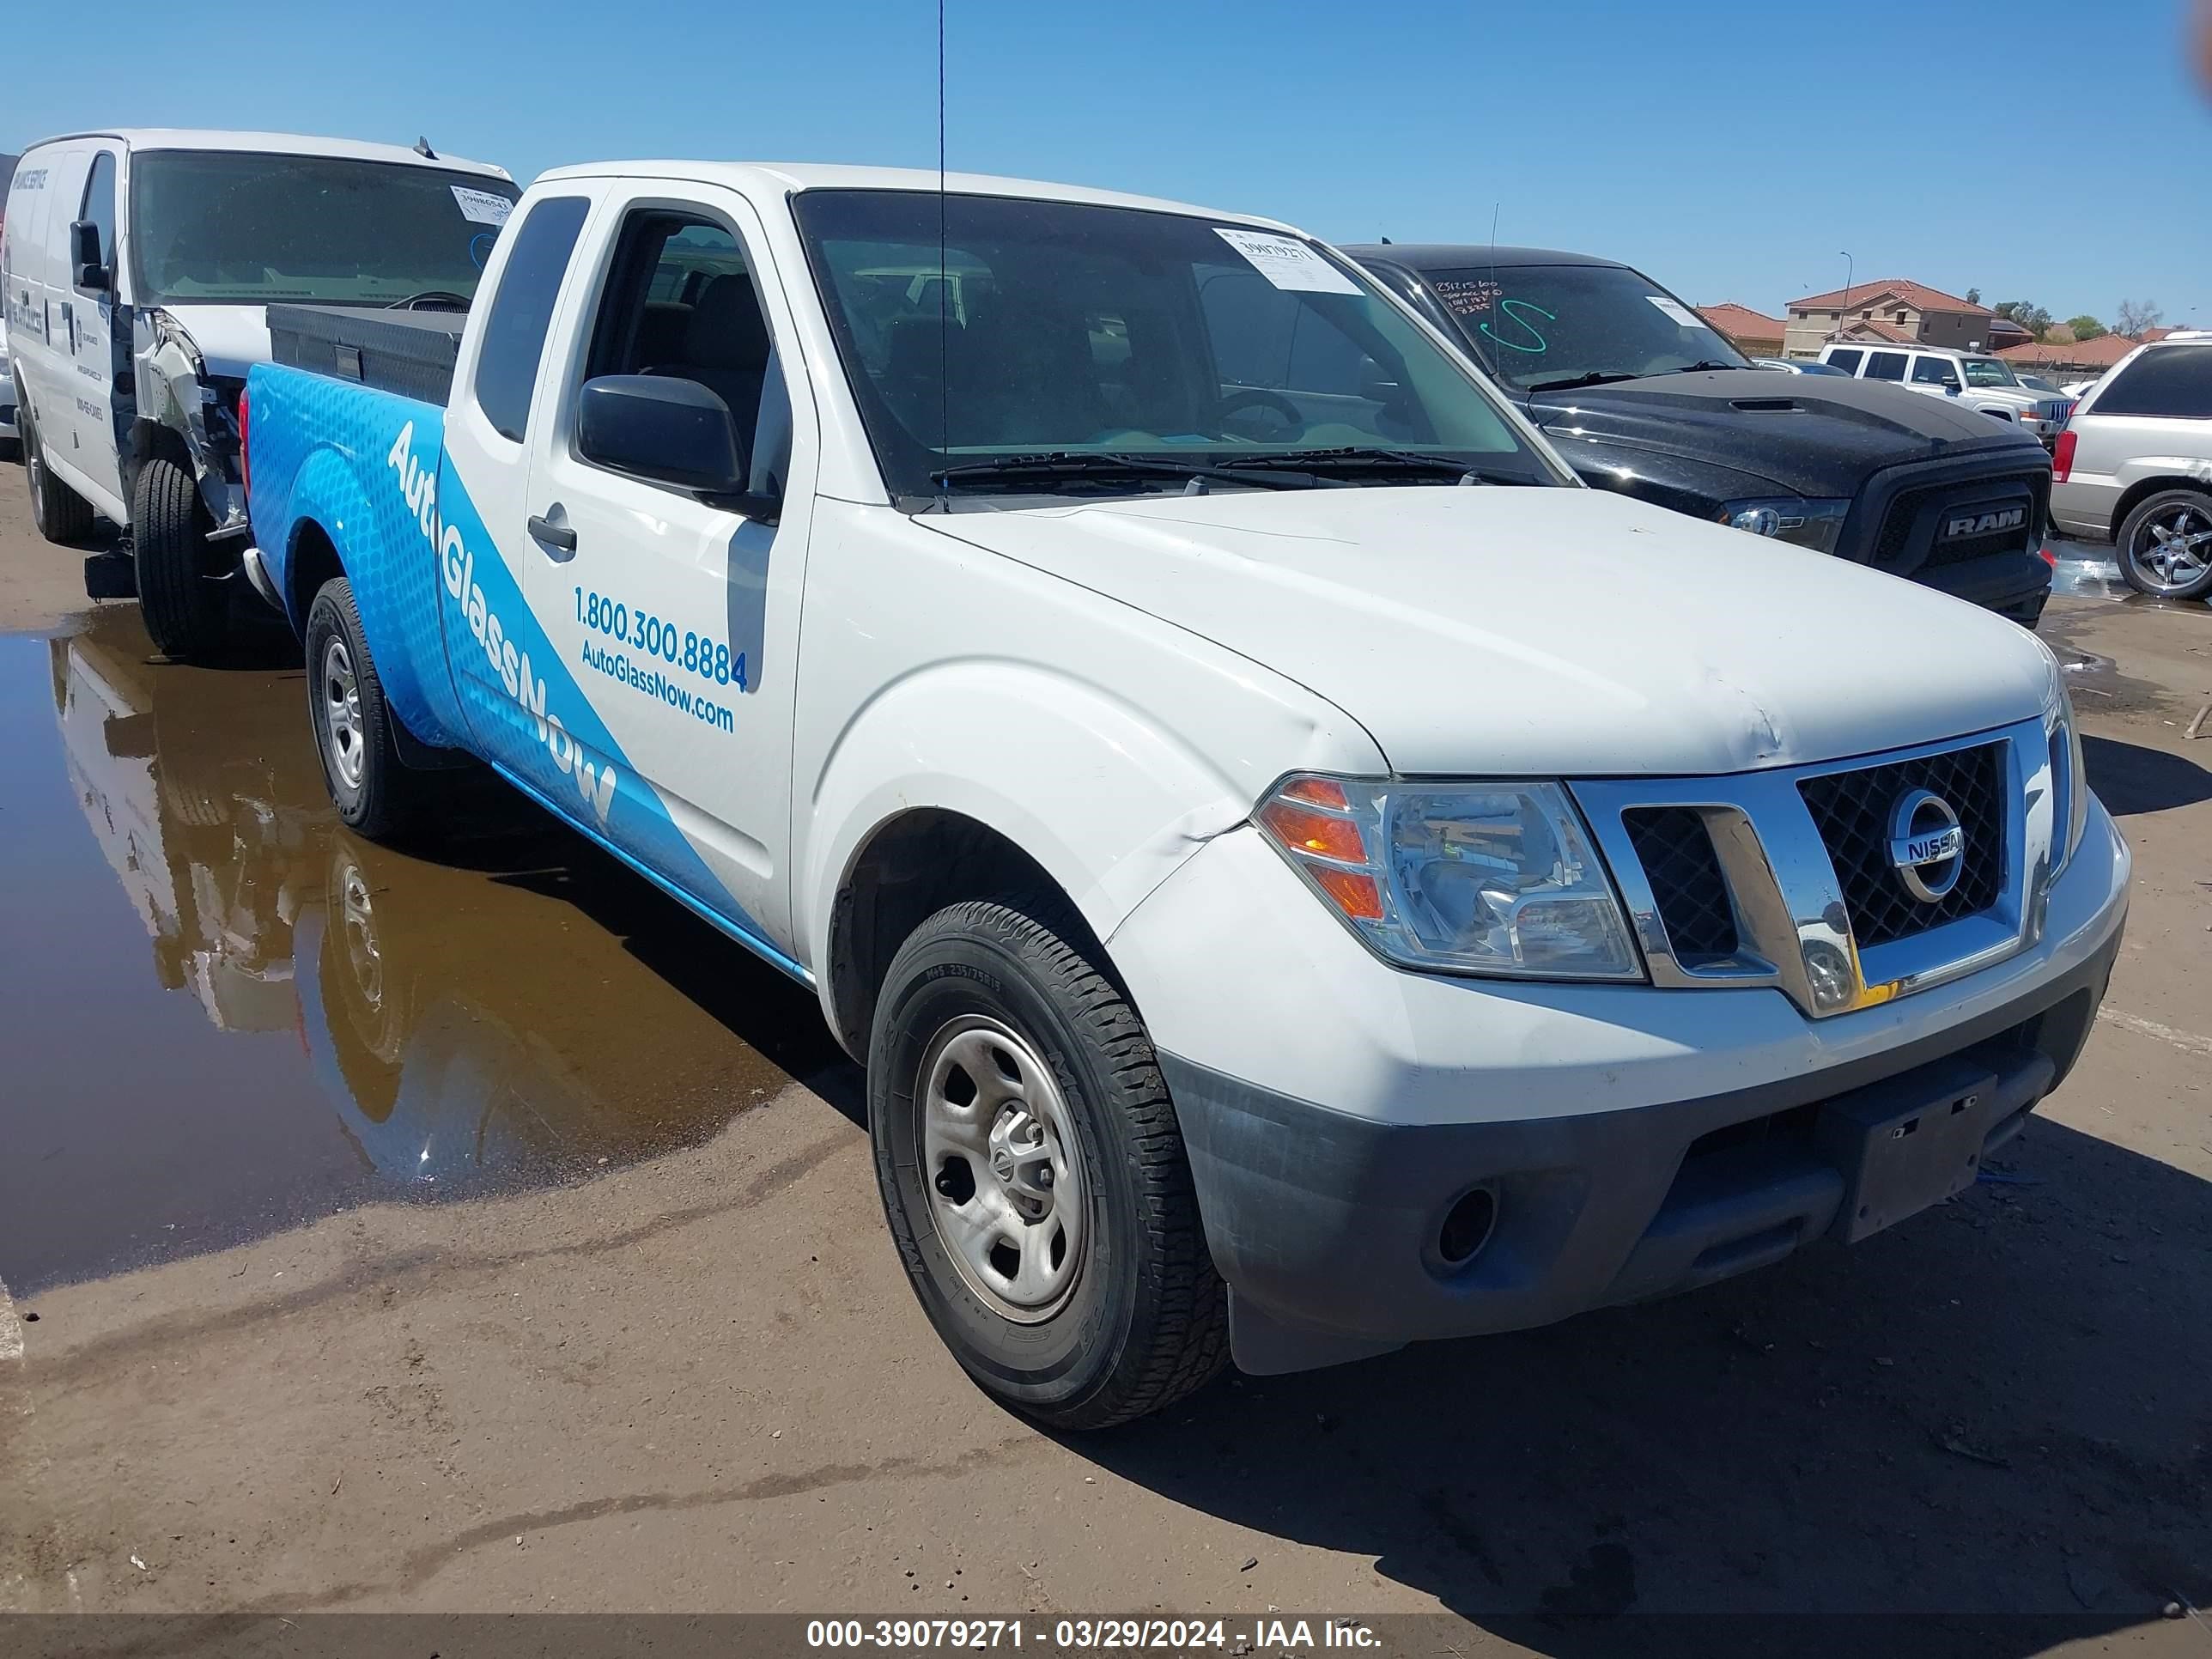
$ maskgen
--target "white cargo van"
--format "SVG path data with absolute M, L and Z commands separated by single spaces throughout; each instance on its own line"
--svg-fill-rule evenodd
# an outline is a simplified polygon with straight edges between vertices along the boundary
M 431 304 L 465 309 L 517 188 L 501 169 L 415 149 L 276 134 L 114 129 L 34 143 L 17 163 L 0 222 L 0 267 L 14 395 L 35 519 L 46 537 L 69 544 L 86 539 L 95 512 L 131 533 L 134 551 L 88 561 L 88 590 L 98 597 L 139 595 L 153 639 L 173 657 L 204 656 L 219 646 L 247 528 L 237 465 L 236 401 L 249 365 L 270 357 L 264 307 L 276 301 L 395 308 Z

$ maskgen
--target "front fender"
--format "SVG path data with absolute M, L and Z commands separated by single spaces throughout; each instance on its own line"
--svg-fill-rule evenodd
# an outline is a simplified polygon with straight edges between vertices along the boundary
M 1133 705 L 1097 685 L 1034 665 L 989 659 L 939 664 L 890 684 L 853 719 L 821 771 L 800 842 L 805 851 L 794 895 L 796 930 L 817 965 L 828 963 L 835 900 L 878 830 L 909 811 L 932 808 L 960 814 L 1002 834 L 1043 867 L 1105 941 L 1135 906 L 1203 843 L 1243 821 L 1254 803 L 1229 775 Z

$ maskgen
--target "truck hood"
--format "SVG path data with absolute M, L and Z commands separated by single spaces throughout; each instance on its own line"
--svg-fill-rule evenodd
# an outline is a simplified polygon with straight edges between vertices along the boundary
M 161 307 L 191 338 L 211 376 L 243 379 L 252 364 L 270 361 L 271 349 L 264 305 L 173 303 Z
M 1597 490 L 1492 486 L 1225 492 L 919 516 L 912 522 L 1085 586 L 1235 651 L 1323 696 L 1366 727 L 1397 772 L 1408 775 L 1705 775 L 1832 759 L 1971 732 L 2036 714 L 2053 691 L 2051 659 L 2029 633 L 1977 607 L 1868 569 Z
M 1526 404 L 1530 416 L 1549 433 L 1581 441 L 1717 462 L 1758 481 L 1764 493 L 1813 498 L 1854 496 L 1869 473 L 1893 465 L 2024 445 L 2041 450 L 2027 434 L 1996 424 L 1977 409 L 1882 384 L 1754 369 L 1651 376 L 1588 388 L 1533 394 Z

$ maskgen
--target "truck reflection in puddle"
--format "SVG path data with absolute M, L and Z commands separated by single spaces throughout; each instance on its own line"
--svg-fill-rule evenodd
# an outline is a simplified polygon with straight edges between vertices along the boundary
M 132 610 L 101 611 L 81 635 L 51 641 L 54 690 L 72 786 L 91 830 L 149 930 L 160 984 L 192 994 L 218 1031 L 298 1031 L 313 1078 L 366 1162 L 386 1182 L 454 1188 L 543 1182 L 698 1140 L 799 1075 L 836 1090 L 846 1068 L 830 1044 L 811 1000 L 567 833 L 499 801 L 509 831 L 459 849 L 470 867 L 425 861 L 360 841 L 335 823 L 313 754 L 295 672 L 211 673 L 155 663 Z

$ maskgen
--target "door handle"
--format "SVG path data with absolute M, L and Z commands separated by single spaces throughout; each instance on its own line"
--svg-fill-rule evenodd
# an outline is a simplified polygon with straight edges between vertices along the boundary
M 562 557 L 574 555 L 578 544 L 578 538 L 574 529 L 538 515 L 532 515 L 526 523 L 531 535 L 546 547 L 556 550 Z

